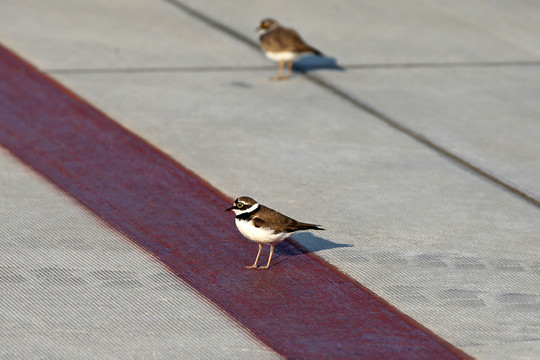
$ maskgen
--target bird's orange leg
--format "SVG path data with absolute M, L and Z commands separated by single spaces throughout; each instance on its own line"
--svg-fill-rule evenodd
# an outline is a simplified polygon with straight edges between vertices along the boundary
M 288 63 L 287 68 L 287 75 L 283 78 L 285 79 L 289 79 L 291 74 L 293 62 L 291 59 Z
M 274 244 L 270 244 L 271 246 L 270 252 L 268 260 L 267 265 L 259 268 L 260 269 L 268 269 L 271 261 L 272 255 L 273 257 L 274 248 Z
M 273 81 L 280 80 L 282 79 L 282 72 L 284 64 L 284 61 L 282 60 L 279 61 L 278 71 L 278 75 L 275 77 L 270 79 Z
M 251 266 L 245 266 L 245 268 L 250 269 L 257 269 L 257 266 L 258 260 L 262 250 L 262 246 L 263 245 L 259 244 L 259 248 L 258 253 L 255 260 L 254 264 Z

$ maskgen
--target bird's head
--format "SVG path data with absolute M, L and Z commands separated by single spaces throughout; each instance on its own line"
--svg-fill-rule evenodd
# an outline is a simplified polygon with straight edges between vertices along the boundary
M 254 211 L 257 206 L 258 208 L 258 203 L 253 199 L 249 197 L 245 196 L 243 196 L 236 199 L 232 207 L 226 209 L 226 211 L 230 211 L 232 210 L 237 215 L 242 213 Z
M 266 32 L 271 30 L 277 26 L 279 25 L 277 21 L 271 18 L 266 18 L 262 20 L 261 21 L 260 26 L 256 28 L 256 31 L 261 31 Z

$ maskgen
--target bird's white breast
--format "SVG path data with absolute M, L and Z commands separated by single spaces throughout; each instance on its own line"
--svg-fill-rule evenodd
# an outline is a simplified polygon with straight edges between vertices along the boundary
M 235 219 L 235 223 L 237 227 L 241 234 L 250 240 L 259 243 L 276 243 L 281 241 L 288 237 L 291 234 L 285 233 L 280 233 L 276 234 L 273 229 L 264 228 L 260 227 L 258 228 L 253 225 L 252 221 L 248 221 Z
M 266 56 L 270 59 L 274 61 L 287 61 L 294 60 L 300 54 L 293 52 L 289 51 L 279 52 L 272 52 L 266 51 Z

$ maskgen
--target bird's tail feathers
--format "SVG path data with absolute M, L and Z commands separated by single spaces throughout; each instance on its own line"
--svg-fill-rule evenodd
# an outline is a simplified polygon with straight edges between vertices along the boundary
M 300 223 L 299 222 L 298 227 L 300 230 L 326 230 L 320 226 L 322 225 L 320 225 L 306 223 Z
M 310 50 L 314 53 L 312 54 L 319 56 L 324 56 L 324 54 L 322 52 L 315 48 L 311 47 L 310 46 Z

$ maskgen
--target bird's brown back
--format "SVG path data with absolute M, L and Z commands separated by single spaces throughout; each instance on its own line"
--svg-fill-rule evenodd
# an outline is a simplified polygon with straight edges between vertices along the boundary
M 279 26 L 265 34 L 261 35 L 260 39 L 263 49 L 270 52 L 279 52 L 288 51 L 301 53 L 304 52 L 311 52 L 317 55 L 321 55 L 320 51 L 312 47 L 305 42 L 295 30 Z
M 317 225 L 308 223 L 300 222 L 263 205 L 260 205 L 259 210 L 254 214 L 252 219 L 256 225 L 258 225 L 261 227 L 271 227 L 265 224 L 269 223 L 273 223 L 276 229 L 276 233 L 283 232 L 292 232 L 302 230 L 324 230 Z

